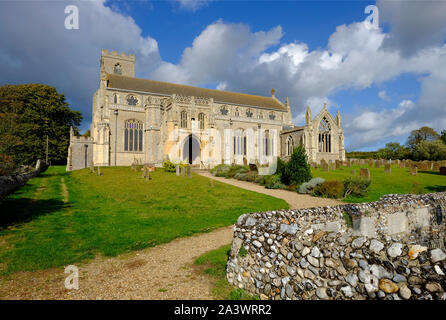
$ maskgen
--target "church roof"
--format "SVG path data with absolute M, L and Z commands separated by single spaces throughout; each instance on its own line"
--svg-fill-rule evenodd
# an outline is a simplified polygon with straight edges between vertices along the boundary
M 283 111 L 287 110 L 286 106 L 282 104 L 277 100 L 271 97 L 260 96 L 248 94 L 224 91 L 171 83 L 125 76 L 112 74 L 107 75 L 109 89 L 110 88 L 121 89 L 127 90 L 167 95 L 177 94 L 175 95 L 190 96 L 208 98 L 213 98 L 215 102 L 254 106 Z

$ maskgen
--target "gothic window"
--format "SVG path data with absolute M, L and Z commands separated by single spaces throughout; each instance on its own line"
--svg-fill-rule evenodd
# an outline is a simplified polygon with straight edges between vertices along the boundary
M 325 116 L 321 121 L 319 125 L 318 144 L 318 148 L 319 152 L 331 152 L 331 130 L 330 125 Z
M 274 152 L 273 147 L 273 138 L 271 135 L 269 130 L 265 130 L 264 139 L 264 155 L 267 156 L 271 156 L 273 153 Z
M 222 106 L 220 110 L 221 114 L 223 115 L 227 115 L 228 113 L 228 109 L 224 106 Z
M 254 115 L 253 114 L 249 108 L 246 113 L 246 115 L 249 119 L 250 118 Z
M 137 105 L 138 101 L 138 99 L 132 95 L 128 97 L 127 100 L 128 105 L 135 106 Z
M 120 75 L 122 74 L 122 68 L 120 64 L 118 62 L 114 67 L 114 73 Z
M 143 149 L 143 124 L 136 120 L 129 120 L 125 122 L 124 137 L 124 150 L 127 151 L 141 152 Z
M 113 99 L 114 104 L 117 104 L 118 102 L 118 98 L 117 94 L 114 94 Z
M 181 128 L 187 128 L 187 112 L 185 111 L 181 111 L 180 119 L 181 121 Z
M 293 138 L 290 136 L 289 136 L 286 141 L 286 149 L 287 153 L 286 154 L 287 156 L 291 156 L 292 152 L 293 154 L 294 143 Z
M 238 117 L 240 116 L 240 111 L 239 113 L 238 107 L 235 112 L 235 116 Z
M 271 120 L 275 120 L 276 117 L 274 113 L 272 111 L 269 115 L 269 119 Z
M 201 130 L 203 130 L 205 127 L 205 120 L 204 113 L 199 113 L 198 116 L 199 125 Z
M 246 155 L 246 137 L 245 132 L 241 129 L 237 129 L 234 134 L 233 141 L 233 147 L 234 155 Z
M 261 111 L 259 114 L 259 119 L 263 119 L 263 114 Z

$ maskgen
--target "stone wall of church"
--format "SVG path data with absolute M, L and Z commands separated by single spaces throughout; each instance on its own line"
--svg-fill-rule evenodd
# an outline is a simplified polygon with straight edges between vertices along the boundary
M 86 137 L 78 136 L 80 137 L 72 136 L 71 135 L 69 148 L 68 152 L 67 165 L 67 171 L 77 170 L 89 167 L 90 164 L 93 160 L 93 146 L 94 142 L 92 137 Z

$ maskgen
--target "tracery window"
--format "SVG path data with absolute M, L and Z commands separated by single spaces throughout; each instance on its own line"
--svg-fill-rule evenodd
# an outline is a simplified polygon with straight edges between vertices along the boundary
M 294 142 L 292 137 L 290 136 L 289 136 L 286 141 L 286 151 L 287 151 L 286 155 L 289 156 L 293 153 L 294 146 Z
M 259 119 L 263 119 L 263 114 L 261 111 L 259 114 Z
M 265 130 L 264 137 L 264 155 L 267 156 L 273 155 L 274 151 L 274 142 L 269 130 Z
M 240 113 L 238 107 L 235 111 L 235 116 L 238 117 L 240 116 Z
M 253 114 L 249 108 L 246 113 L 246 115 L 249 119 L 250 118 L 254 115 Z
M 269 119 L 271 120 L 275 120 L 276 116 L 275 116 L 274 112 L 271 112 L 269 115 Z
M 128 151 L 141 152 L 143 149 L 143 123 L 136 120 L 129 120 L 125 122 L 124 141 L 124 151 Z
M 319 152 L 331 152 L 331 130 L 330 125 L 325 116 L 321 121 L 319 125 L 318 144 L 318 148 Z
M 180 118 L 180 124 L 181 128 L 187 128 L 187 112 L 185 111 L 181 111 Z
M 131 95 L 127 98 L 127 101 L 128 105 L 135 106 L 138 104 L 138 100 L 135 96 Z
M 199 126 L 201 130 L 204 130 L 205 126 L 205 118 L 204 113 L 199 113 L 198 116 Z
M 118 62 L 114 67 L 114 73 L 120 75 L 122 74 L 122 68 L 120 64 Z
M 234 155 L 246 155 L 246 151 L 247 147 L 246 142 L 247 144 L 246 135 L 243 129 L 238 129 L 234 132 L 233 143 L 233 147 Z
M 223 105 L 220 109 L 221 114 L 223 115 L 227 115 L 228 113 L 228 109 L 224 106 Z
M 114 94 L 113 99 L 114 104 L 117 104 L 118 102 L 118 98 L 117 94 Z

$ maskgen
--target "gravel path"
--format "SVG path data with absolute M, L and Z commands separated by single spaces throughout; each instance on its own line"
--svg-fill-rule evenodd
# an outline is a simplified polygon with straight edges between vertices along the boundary
M 252 183 L 251 182 L 241 181 L 234 179 L 229 179 L 222 177 L 216 177 L 208 172 L 199 172 L 200 175 L 225 183 L 230 184 L 234 186 L 261 193 L 285 200 L 290 206 L 290 209 L 298 209 L 315 207 L 324 206 L 333 206 L 343 204 L 342 202 L 333 199 L 314 197 L 307 195 L 300 194 L 291 191 L 279 189 L 268 189 L 263 186 Z
M 77 265 L 79 269 L 79 290 L 67 290 L 64 286 L 65 278 L 69 275 L 64 273 L 64 269 L 60 268 L 33 272 L 18 272 L 6 278 L 0 279 L 0 299 L 164 299 L 212 299 L 211 291 L 213 283 L 210 277 L 199 272 L 193 265 L 195 258 L 209 251 L 230 243 L 233 235 L 232 226 L 218 229 L 208 233 L 201 234 L 186 238 L 178 238 L 169 243 L 136 252 L 121 255 L 117 257 L 104 259 L 99 257 L 92 261 Z

